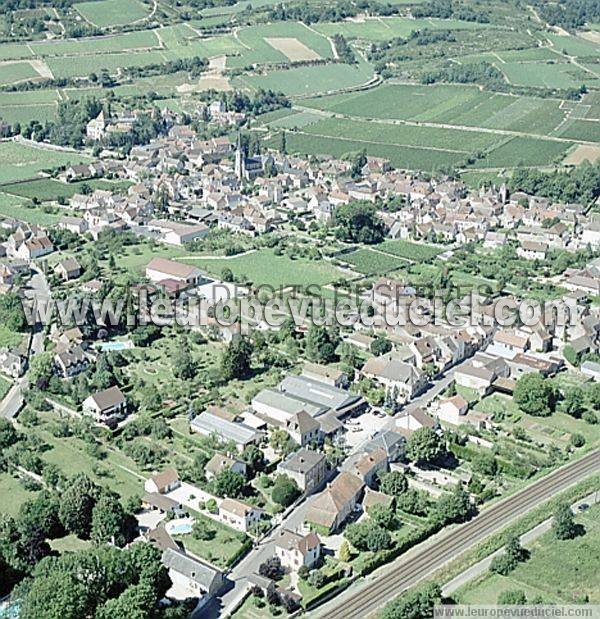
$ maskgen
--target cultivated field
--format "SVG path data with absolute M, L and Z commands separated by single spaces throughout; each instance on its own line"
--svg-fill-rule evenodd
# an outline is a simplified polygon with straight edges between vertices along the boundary
M 99 0 L 89 2 L 77 3 L 73 6 L 82 16 L 86 21 L 95 26 L 103 28 L 134 23 L 142 20 L 148 17 L 151 12 L 150 6 L 136 0 Z

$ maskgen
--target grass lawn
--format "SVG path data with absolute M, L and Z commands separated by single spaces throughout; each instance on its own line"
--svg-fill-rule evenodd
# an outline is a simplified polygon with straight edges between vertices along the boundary
M 504 591 L 518 589 L 523 590 L 529 599 L 538 595 L 547 603 L 574 603 L 577 595 L 587 595 L 591 604 L 600 604 L 600 582 L 597 571 L 600 563 L 600 508 L 597 504 L 583 514 L 578 514 L 577 519 L 585 528 L 586 534 L 572 540 L 557 540 L 551 532 L 546 533 L 533 544 L 529 561 L 519 565 L 509 576 L 487 575 L 462 589 L 455 596 L 459 603 L 472 604 L 495 604 L 500 593 Z
M 62 215 L 57 212 L 51 206 L 47 209 L 34 206 L 32 203 L 21 197 L 4 193 L 0 191 L 0 217 L 11 217 L 29 223 L 33 223 L 44 226 L 55 224 L 61 219 Z
M 13 141 L 0 142 L 0 158 L 3 164 L 0 173 L 0 183 L 9 183 L 13 181 L 22 180 L 36 176 L 40 171 L 89 161 L 89 158 L 79 153 L 67 152 L 55 149 L 51 149 Z
M 6 395 L 12 386 L 12 382 L 8 379 L 3 376 L 0 375 L 0 400 L 2 400 Z
M 23 334 L 14 332 L 10 330 L 4 325 L 0 325 L 0 348 L 4 347 L 13 348 L 19 346 L 23 340 Z
M 212 540 L 198 540 L 193 537 L 193 534 L 175 536 L 176 540 L 182 542 L 187 551 L 218 566 L 223 568 L 228 566 L 235 557 L 246 537 L 244 534 L 234 530 L 227 526 L 203 515 L 195 512 L 193 515 L 196 520 L 204 521 L 209 528 L 216 532 Z
M 322 261 L 311 261 L 302 258 L 292 259 L 284 255 L 276 256 L 272 249 L 263 249 L 240 257 L 211 259 L 199 257 L 187 257 L 182 260 L 203 269 L 219 278 L 224 268 L 229 268 L 240 282 L 250 281 L 254 286 L 265 285 L 270 285 L 274 287 L 305 286 L 312 284 L 321 285 L 330 283 L 344 275 L 335 267 Z
M 261 599 L 264 605 L 260 607 L 256 605 L 256 599 L 251 595 L 246 598 L 244 602 L 232 616 L 232 619 L 270 619 L 276 616 L 270 612 L 269 606 L 264 599 Z
M 178 247 L 173 247 L 161 244 L 153 247 L 150 243 L 144 243 L 136 245 L 127 246 L 123 255 L 116 256 L 116 260 L 117 266 L 128 272 L 132 272 L 144 273 L 146 265 L 155 257 L 160 257 L 172 259 L 178 259 L 185 255 L 190 255 L 184 248 Z
M 0 495 L 3 499 L 0 508 L 0 513 L 4 513 L 12 516 L 16 516 L 21 505 L 26 501 L 36 496 L 36 492 L 27 490 L 23 486 L 20 480 L 7 473 L 0 473 Z
M 61 554 L 68 552 L 73 552 L 83 550 L 90 548 L 91 542 L 79 539 L 75 534 L 70 534 L 65 537 L 49 540 L 50 547 Z

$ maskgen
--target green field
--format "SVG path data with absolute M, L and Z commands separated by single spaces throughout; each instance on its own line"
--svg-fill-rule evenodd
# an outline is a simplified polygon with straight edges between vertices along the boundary
M 0 495 L 3 499 L 0 509 L 0 513 L 4 513 L 14 517 L 17 515 L 20 507 L 24 502 L 35 497 L 36 492 L 25 489 L 20 480 L 5 472 L 0 473 L 0 474 Z
M 386 84 L 367 91 L 302 100 L 302 106 L 324 110 L 346 115 L 367 118 L 414 121 L 527 132 L 547 136 L 564 120 L 566 111 L 560 108 L 561 100 L 523 97 L 481 91 L 475 87 L 444 85 L 421 86 L 415 85 Z
M 322 285 L 327 284 L 341 277 L 342 273 L 335 267 L 323 261 L 311 261 L 300 258 L 293 260 L 285 255 L 277 256 L 269 249 L 265 249 L 241 256 L 228 259 L 187 258 L 183 258 L 184 261 L 219 277 L 224 268 L 229 268 L 239 280 L 250 280 L 254 286 L 266 284 L 276 287 L 285 287 L 294 285 L 303 286 L 311 284 Z
M 426 262 L 431 260 L 444 251 L 442 248 L 437 247 L 430 245 L 412 242 L 404 240 L 390 240 L 378 245 L 378 249 L 402 258 L 417 262 Z
M 30 181 L 5 185 L 1 187 L 2 192 L 7 194 L 30 199 L 36 198 L 43 202 L 46 201 L 55 201 L 61 198 L 70 198 L 75 194 L 80 192 L 84 186 L 90 187 L 94 189 L 114 190 L 123 189 L 131 184 L 126 181 L 115 182 L 107 180 L 97 179 L 69 183 L 65 183 L 51 178 L 44 178 Z
M 13 62 L 15 63 L 4 64 L 0 65 L 0 85 L 11 84 L 21 81 L 30 80 L 40 78 L 40 75 L 29 62 Z
M 242 47 L 240 55 L 228 59 L 227 66 L 233 68 L 245 67 L 256 64 L 260 65 L 275 63 L 289 63 L 288 57 L 264 39 L 271 38 L 294 38 L 324 59 L 332 57 L 331 45 L 328 39 L 301 23 L 293 22 L 283 22 L 256 26 L 241 29 L 237 37 Z
M 47 212 L 45 208 L 35 206 L 29 201 L 20 197 L 3 193 L 0 190 L 0 217 L 14 218 L 29 223 L 34 223 L 40 225 L 49 225 L 57 223 L 63 215 Z
M 370 41 L 383 41 L 398 37 L 407 38 L 412 32 L 423 29 L 436 30 L 474 29 L 487 27 L 483 24 L 451 19 L 416 19 L 401 17 L 376 17 L 362 21 L 349 21 L 329 23 L 316 23 L 314 28 L 327 36 L 332 36 L 339 33 L 348 38 L 355 38 Z
M 381 275 L 398 269 L 407 265 L 407 262 L 399 258 L 380 253 L 367 248 L 363 248 L 352 252 L 336 256 L 336 258 L 342 262 L 350 264 L 353 269 L 364 275 Z
M 81 14 L 84 19 L 93 25 L 102 28 L 128 24 L 142 20 L 149 16 L 151 10 L 149 6 L 137 0 L 99 0 L 95 1 L 79 3 L 74 4 L 74 8 Z
M 313 95 L 341 89 L 359 86 L 369 81 L 373 76 L 373 66 L 362 60 L 357 65 L 337 64 L 330 64 L 314 66 L 307 66 L 271 71 L 260 75 L 240 76 L 235 78 L 232 82 L 235 87 L 255 89 L 263 88 L 281 91 L 290 96 Z
M 2 375 L 0 375 L 0 400 L 2 400 L 6 395 L 11 388 L 12 386 L 12 382 L 8 379 Z
M 507 576 L 492 575 L 488 574 L 457 592 L 454 597 L 462 604 L 495 604 L 500 593 L 509 590 L 523 590 L 529 599 L 539 596 L 547 603 L 575 603 L 575 596 L 587 595 L 590 604 L 600 604 L 600 583 L 597 572 L 600 556 L 600 508 L 597 504 L 583 514 L 577 515 L 577 521 L 585 527 L 586 534 L 572 540 L 558 541 L 550 531 L 531 544 L 531 558 L 520 565 Z
M 37 146 L 15 141 L 2 141 L 0 145 L 0 159 L 2 163 L 0 170 L 0 184 L 3 184 L 35 177 L 41 171 L 88 161 L 90 159 L 82 154 Z

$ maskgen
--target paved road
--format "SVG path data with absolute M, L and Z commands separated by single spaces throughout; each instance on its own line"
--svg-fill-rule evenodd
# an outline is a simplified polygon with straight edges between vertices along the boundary
M 542 502 L 552 497 L 577 482 L 600 470 L 600 450 L 597 450 L 567 465 L 490 507 L 466 524 L 444 530 L 434 538 L 414 548 L 396 561 L 380 570 L 381 574 L 362 581 L 314 612 L 312 616 L 330 619 L 347 619 L 362 618 L 373 612 L 405 590 L 421 582 L 434 572 L 493 533 L 500 530 Z
M 24 402 L 22 392 L 28 383 L 26 375 L 17 380 L 6 396 L 0 403 L 0 416 L 4 417 L 8 419 L 13 419 L 19 412 L 23 406 Z M 40 299 L 47 299 L 50 295 L 50 290 L 46 278 L 42 272 L 36 271 L 30 280 L 28 290 L 26 290 L 25 295 L 29 300 Z M 29 354 L 29 359 L 33 355 L 43 352 L 44 348 L 44 330 L 39 326 L 37 326 L 31 339 Z
M 274 543 L 275 538 L 282 529 L 297 530 L 303 525 L 308 507 L 314 499 L 315 494 L 306 498 L 259 546 L 255 548 L 238 564 L 234 567 L 228 577 L 232 584 L 232 588 L 199 612 L 197 616 L 212 618 L 227 615 L 232 607 L 243 596 L 248 584 L 247 577 L 258 570 L 261 563 L 275 554 Z M 440 393 L 446 389 L 453 378 L 455 370 L 470 360 L 467 359 L 450 370 L 438 380 L 424 393 L 410 402 L 396 417 L 401 416 L 417 407 L 425 407 Z M 364 446 L 364 442 L 356 446 L 340 467 L 341 471 L 349 469 L 354 461 L 353 457 L 362 452 Z M 396 420 L 390 419 L 381 429 L 394 429 Z

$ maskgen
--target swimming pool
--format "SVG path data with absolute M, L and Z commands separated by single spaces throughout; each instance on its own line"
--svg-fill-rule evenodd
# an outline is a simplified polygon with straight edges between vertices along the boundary
M 112 342 L 106 342 L 99 345 L 103 352 L 108 352 L 119 351 L 129 349 L 133 347 L 131 342 L 125 341 L 116 341 Z
M 169 533 L 173 535 L 179 535 L 188 534 L 192 532 L 193 526 L 191 523 L 179 523 L 174 525 L 169 528 Z

